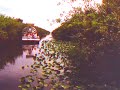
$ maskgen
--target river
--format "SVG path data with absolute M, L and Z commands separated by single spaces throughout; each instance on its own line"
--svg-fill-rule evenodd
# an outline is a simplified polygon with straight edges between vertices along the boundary
M 34 63 L 34 59 L 33 55 L 34 57 L 36 53 L 37 55 L 40 45 L 40 44 L 42 40 L 47 40 L 45 39 L 50 40 L 51 38 L 49 34 L 48 36 L 42 39 L 39 44 L 29 45 L 22 45 L 22 47 L 20 46 L 14 46 L 6 47 L 6 49 L 1 50 L 0 53 L 0 90 L 21 90 L 18 87 L 19 83 L 20 85 L 19 79 L 24 76 L 29 74 L 30 72 L 30 68 L 24 69 L 25 68 L 33 64 Z
M 76 62 L 67 60 L 65 55 L 64 55 L 59 52 L 55 52 L 56 46 L 52 43 L 47 43 L 52 39 L 51 35 L 48 35 L 48 36 L 42 39 L 39 43 L 39 44 L 30 45 L 14 46 L 6 47 L 6 49 L 1 50 L 0 53 L 0 90 L 32 90 L 33 87 L 33 90 L 50 90 L 51 87 L 53 89 L 51 90 L 56 90 L 55 87 L 58 90 L 119 90 L 120 86 L 120 80 L 119 75 L 120 77 L 120 70 L 119 72 L 120 64 L 119 66 L 120 61 L 117 59 L 120 58 L 118 54 L 115 59 L 115 57 L 112 56 L 114 55 L 109 54 L 109 60 L 104 57 L 98 57 L 97 61 L 94 62 L 88 65 L 84 62 Z M 55 50 L 53 52 L 51 48 Z M 102 59 L 107 59 L 103 61 Z M 45 45 L 48 44 L 47 46 Z

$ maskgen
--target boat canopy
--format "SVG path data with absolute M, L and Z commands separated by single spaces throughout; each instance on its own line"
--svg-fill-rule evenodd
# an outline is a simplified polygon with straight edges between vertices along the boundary
M 33 39 L 31 40 L 36 39 L 40 39 L 40 38 L 37 33 L 37 29 L 36 31 L 35 27 L 29 26 L 27 27 L 25 27 L 22 32 L 22 40 L 31 39 L 29 40 Z
M 23 34 L 32 33 L 37 33 L 37 29 L 36 31 L 35 27 L 27 26 L 29 27 L 25 27 L 22 32 Z

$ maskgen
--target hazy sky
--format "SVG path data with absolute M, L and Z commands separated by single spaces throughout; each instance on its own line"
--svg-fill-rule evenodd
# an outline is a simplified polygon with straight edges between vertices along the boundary
M 50 25 L 50 23 L 52 20 L 60 17 L 60 13 L 65 10 L 66 12 L 70 10 L 70 6 L 67 4 L 65 4 L 61 6 L 57 6 L 57 3 L 62 0 L 0 0 L 0 12 L 1 14 L 5 14 L 7 16 L 16 17 L 14 18 L 19 18 L 24 19 L 22 20 L 26 23 L 31 23 L 35 24 L 35 25 L 45 29 L 51 31 L 60 25 L 61 24 L 56 24 Z M 98 1 L 102 1 L 100 0 L 95 0 Z

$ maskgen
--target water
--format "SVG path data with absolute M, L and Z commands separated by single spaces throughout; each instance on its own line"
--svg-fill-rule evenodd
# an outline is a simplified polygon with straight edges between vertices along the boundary
M 25 66 L 33 64 L 34 60 L 33 62 L 33 57 L 29 57 L 29 58 L 25 56 L 30 52 L 29 49 L 31 48 L 26 49 L 22 51 L 22 47 L 21 50 L 20 50 L 16 52 L 20 52 L 22 53 L 17 56 L 12 56 L 11 53 L 15 54 L 16 51 L 12 50 L 8 52 L 9 51 L 6 51 L 1 52 L 0 55 L 1 53 L 0 58 L 0 90 L 21 90 L 18 88 L 19 82 L 19 78 L 25 75 L 29 74 L 29 68 L 27 69 L 22 69 L 23 66 Z M 4 55 L 2 55 L 3 52 L 4 52 Z
M 38 81 L 41 86 L 46 86 L 40 90 L 50 90 L 51 87 L 55 87 L 59 90 L 119 90 L 120 88 L 120 72 L 119 68 L 120 68 L 119 62 L 120 57 L 119 53 L 120 51 L 118 48 L 108 48 L 108 50 L 113 50 L 115 49 L 115 52 L 107 53 L 107 49 L 105 54 L 104 56 L 100 55 L 96 56 L 96 61 L 89 63 L 89 64 L 85 61 L 81 61 L 67 60 L 66 56 L 60 53 L 60 51 L 56 53 L 57 46 L 56 46 L 52 43 L 47 46 L 46 45 L 52 39 L 51 35 L 49 35 L 43 39 L 38 43 L 40 44 L 32 45 L 13 46 L 7 47 L 5 47 L 7 48 L 0 51 L 0 90 L 21 90 L 21 89 L 17 87 L 22 84 L 25 87 L 26 83 L 23 79 L 29 80 L 28 77 L 32 80 L 37 80 L 37 83 L 36 81 L 34 82 L 30 81 L 31 86 L 37 85 Z M 50 51 L 51 48 L 54 49 L 54 53 L 52 50 Z M 37 60 L 35 57 L 33 56 L 37 56 Z M 77 60 L 77 56 L 76 59 L 74 60 Z M 71 87 L 68 89 L 66 88 Z M 43 44 L 41 43 L 44 42 Z M 23 80 L 22 82 L 20 81 Z M 49 86 L 47 85 L 50 84 Z
M 51 40 L 51 35 L 49 35 L 47 36 L 41 40 L 39 44 L 33 45 L 22 45 L 22 47 L 20 46 L 13 46 L 11 45 L 10 47 L 6 47 L 6 48 L 0 51 L 0 90 L 20 90 L 22 89 L 18 88 L 18 86 L 20 83 L 19 79 L 22 77 L 26 76 L 30 74 L 30 69 L 32 69 L 28 67 L 34 64 L 34 61 L 35 57 L 33 57 L 39 53 L 39 49 L 41 45 L 40 45 L 43 40 Z

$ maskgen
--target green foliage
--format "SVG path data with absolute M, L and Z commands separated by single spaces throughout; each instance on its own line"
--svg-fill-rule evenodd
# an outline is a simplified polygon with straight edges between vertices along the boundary
M 118 3 L 118 1 L 116 0 L 116 2 L 108 1 L 110 2 L 106 4 L 106 3 L 101 6 L 97 7 L 100 9 L 97 11 L 96 11 L 92 8 L 88 8 L 83 12 L 84 11 L 79 11 L 80 9 L 74 13 L 70 19 L 66 20 L 66 22 L 62 23 L 61 26 L 56 29 L 52 32 L 53 36 L 56 40 L 69 41 L 73 41 L 71 42 L 77 43 L 79 44 L 79 48 L 80 50 L 84 48 L 89 48 L 90 53 L 92 54 L 93 51 L 98 48 L 106 46 L 109 44 L 111 44 L 120 40 L 120 23 L 119 14 L 120 9 Z M 88 54 L 86 50 L 86 55 L 84 56 L 89 56 L 89 52 Z M 119 10 L 119 11 L 116 11 L 116 9 Z M 108 7 L 109 5 L 109 9 Z
M 23 27 L 22 25 L 24 24 L 16 19 L 2 15 L 0 15 L 0 25 L 1 33 L 0 31 L 1 35 L 0 37 L 2 41 L 3 40 L 18 40 L 20 38 L 19 34 L 21 31 Z
M 113 83 L 116 83 L 116 78 L 115 76 L 115 80 L 112 79 L 110 80 L 107 73 L 109 72 L 105 72 L 101 71 L 100 67 L 95 65 L 93 62 L 89 64 L 84 60 L 86 56 L 84 56 L 90 54 L 90 51 L 92 49 L 86 46 L 85 46 L 79 50 L 79 46 L 74 44 L 70 42 L 43 41 L 41 44 L 40 52 L 34 59 L 34 63 L 31 65 L 23 69 L 27 69 L 28 71 L 28 67 L 31 69 L 29 74 L 26 76 L 20 78 L 20 84 L 18 87 L 22 90 L 39 90 L 46 89 L 46 88 L 50 90 L 112 90 L 119 89 L 119 86 L 118 86 L 114 84 L 113 86 Z M 108 78 L 107 79 L 102 76 L 100 75 L 106 73 Z M 112 72 L 115 73 L 117 72 L 118 73 L 114 76 L 118 75 L 119 78 L 119 70 Z M 117 44 L 116 47 L 110 48 L 109 46 L 109 48 L 113 50 L 113 48 L 118 49 Z M 112 73 L 112 76 L 110 75 L 112 78 L 114 78 Z M 70 52 L 71 50 L 72 54 L 68 52 Z M 109 64 L 106 61 L 107 65 Z M 99 52 L 100 58 L 101 56 Z M 120 45 L 119 43 L 118 47 Z M 113 56 L 113 55 L 114 54 L 110 55 Z M 119 55 L 118 53 L 117 57 Z M 102 77 L 104 78 L 99 78 Z M 69 58 L 68 56 L 69 54 Z
M 76 83 L 79 85 L 75 87 L 78 89 L 76 90 L 80 89 L 81 85 L 81 83 L 84 85 L 89 83 L 89 85 L 85 86 L 85 89 L 83 90 L 89 90 L 87 89 L 94 90 L 100 90 L 104 89 L 105 90 L 109 89 L 113 90 L 118 87 L 117 86 L 113 87 L 109 87 L 110 83 L 111 83 L 115 80 L 117 81 L 116 79 L 112 79 L 113 80 L 106 82 L 109 83 L 108 86 L 103 86 L 106 84 L 103 84 L 104 82 L 100 82 L 98 86 L 97 85 L 98 82 L 103 80 L 103 81 L 108 79 L 108 77 L 116 78 L 116 76 L 117 74 L 118 76 L 117 69 L 119 65 L 113 70 L 115 64 L 116 66 L 120 59 L 119 55 L 120 49 L 119 51 L 120 45 L 120 11 L 119 13 L 120 9 L 120 0 L 103 0 L 106 1 L 103 5 L 98 7 L 99 9 L 100 10 L 96 11 L 92 8 L 86 9 L 86 11 L 85 12 L 81 11 L 77 11 L 81 13 L 75 13 L 72 17 L 72 18 L 61 24 L 61 26 L 53 31 L 53 36 L 56 40 L 67 41 L 72 41 L 72 43 L 77 43 L 74 49 L 72 49 L 68 52 L 67 53 L 69 59 L 67 60 L 72 63 L 73 67 L 75 67 L 75 68 L 72 72 L 72 74 L 68 74 L 68 77 L 70 77 L 73 79 L 72 84 Z M 103 79 L 99 79 L 99 77 L 102 77 L 101 73 L 105 73 L 107 74 L 103 74 L 104 80 Z M 111 72 L 110 74 L 110 75 L 107 73 L 105 72 Z M 105 68 L 107 68 L 108 69 L 104 71 Z M 110 76 L 111 74 L 112 73 L 113 76 Z M 100 69 L 101 67 L 103 70 Z M 99 86 L 100 84 L 101 83 L 101 86 Z M 102 66 L 105 65 L 104 67 Z M 97 68 L 98 66 L 98 69 L 95 68 Z M 91 81 L 90 83 L 88 82 Z M 83 78 L 82 76 L 83 74 Z
M 73 15 L 73 17 L 69 20 L 61 25 L 60 27 L 53 31 L 53 36 L 55 39 L 62 40 L 72 40 L 76 39 L 77 36 L 78 41 L 82 39 L 83 41 L 83 38 L 86 38 L 86 40 L 91 42 L 98 41 L 102 38 L 107 38 L 107 35 L 108 37 L 110 33 L 114 33 L 113 34 L 118 32 L 119 30 L 119 21 L 114 14 L 110 14 L 104 15 L 104 13 L 102 12 L 95 12 L 95 11 L 91 9 L 85 12 L 80 11 L 82 12 L 81 13 Z M 79 36 L 80 35 L 82 36 Z
M 36 30 L 37 30 L 38 34 L 40 37 L 41 38 L 42 38 L 49 34 L 50 32 L 43 29 L 39 27 L 35 26 Z
M 6 32 L 2 30 L 0 30 L 0 40 L 4 40 L 8 39 L 8 35 L 7 32 Z
M 95 60 L 95 56 L 99 53 L 104 53 L 104 49 L 108 47 L 114 47 L 115 43 L 120 41 L 120 20 L 119 15 L 120 8 L 118 4 L 118 2 L 119 0 L 115 2 L 113 2 L 114 0 L 111 0 L 106 5 L 106 3 L 101 6 L 98 7 L 98 9 L 100 10 L 96 11 L 92 8 L 88 8 L 84 11 L 79 11 L 80 9 L 74 13 L 70 19 L 66 20 L 66 22 L 62 23 L 61 26 L 56 29 L 52 32 L 53 36 L 56 40 L 69 41 L 74 42 L 72 43 L 77 43 L 77 45 L 75 49 L 73 49 L 69 52 L 68 53 L 70 59 L 78 63 L 78 61 L 90 61 Z M 116 11 L 117 10 L 119 11 Z
M 24 90 L 25 87 L 25 90 L 28 90 L 32 88 L 32 90 L 41 90 L 45 88 L 49 88 L 49 90 L 57 90 L 55 89 L 62 90 L 77 90 L 72 86 L 71 85 L 68 80 L 69 80 L 66 75 L 68 73 L 70 73 L 70 70 L 68 69 L 70 65 L 68 64 L 67 57 L 65 54 L 66 51 L 67 53 L 70 49 L 74 48 L 73 44 L 72 44 L 69 42 L 64 42 L 60 43 L 62 42 L 50 41 L 44 41 L 42 42 L 41 43 L 40 54 L 37 55 L 39 56 L 36 56 L 34 60 L 34 64 L 30 66 L 30 75 L 25 76 L 20 78 L 19 82 L 20 81 L 21 82 L 19 86 L 18 87 L 22 89 L 20 90 Z M 67 83 L 65 82 L 68 81 Z
M 7 41 L 5 40 L 10 41 L 12 40 L 13 42 L 13 40 L 16 41 L 20 42 L 22 39 L 22 32 L 23 28 L 27 26 L 31 26 L 33 24 L 24 24 L 23 21 L 24 20 L 12 18 L 4 15 L 0 15 L 0 40 L 3 41 Z M 37 30 L 38 32 L 38 36 L 39 34 L 40 38 L 45 37 L 48 33 L 49 35 L 49 32 L 43 29 L 33 25 Z

